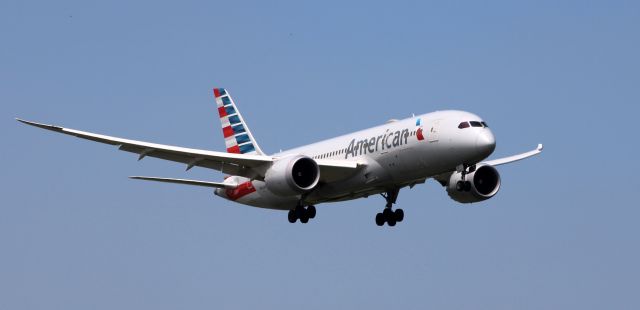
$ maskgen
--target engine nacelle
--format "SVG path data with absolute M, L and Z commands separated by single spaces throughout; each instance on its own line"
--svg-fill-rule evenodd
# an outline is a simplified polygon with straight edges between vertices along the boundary
M 319 183 L 320 173 L 319 167 L 315 161 L 309 157 L 301 155 L 294 156 L 282 158 L 274 162 L 272 166 L 266 171 L 265 178 L 265 185 L 273 193 L 284 196 L 293 196 L 303 193 L 312 189 Z
M 501 182 L 499 173 L 493 166 L 487 165 L 477 166 L 474 172 L 466 174 L 465 180 L 470 182 L 470 186 L 459 191 L 458 182 L 462 180 L 462 176 L 460 172 L 454 172 L 451 176 L 446 189 L 450 197 L 454 200 L 461 203 L 468 203 L 479 202 L 491 198 L 499 191 Z

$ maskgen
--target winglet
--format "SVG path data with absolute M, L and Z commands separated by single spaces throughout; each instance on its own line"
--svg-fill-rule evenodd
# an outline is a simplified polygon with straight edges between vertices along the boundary
M 63 128 L 58 126 L 51 125 L 34 122 L 25 120 L 19 118 L 15 118 L 17 121 L 22 123 L 28 125 L 45 129 L 59 132 L 63 131 Z

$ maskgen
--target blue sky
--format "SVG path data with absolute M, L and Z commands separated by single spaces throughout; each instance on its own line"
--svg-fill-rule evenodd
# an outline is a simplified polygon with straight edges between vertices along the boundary
M 640 258 L 635 164 L 638 152 L 637 132 L 640 74 L 640 4 L 636 1 L 580 1 L 308 2 L 186 1 L 171 3 L 152 1 L 4 1 L 0 2 L 0 120 L 2 176 L 0 188 L 0 309 L 54 309 L 175 308 L 384 309 L 636 309 Z M 21 117 L 90 131 L 161 143 L 220 150 L 224 147 L 211 93 L 213 85 L 229 89 L 263 149 L 273 152 L 379 124 L 389 119 L 442 109 L 463 109 L 479 114 L 491 125 L 499 144 L 493 157 L 515 154 L 545 143 L 543 156 L 499 168 L 504 184 L 498 196 L 473 206 L 455 204 L 435 181 L 401 192 L 397 205 L 405 210 L 406 220 L 394 228 L 374 226 L 374 217 L 385 205 L 381 196 L 318 207 L 318 217 L 307 225 L 290 225 L 284 212 L 256 209 L 223 201 L 205 189 L 127 180 L 129 174 L 219 180 L 219 173 L 151 159 L 136 162 L 137 156 L 106 146 L 29 128 L 12 120 Z

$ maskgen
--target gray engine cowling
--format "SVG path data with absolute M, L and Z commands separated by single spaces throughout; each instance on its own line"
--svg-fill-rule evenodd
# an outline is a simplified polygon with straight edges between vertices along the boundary
M 465 180 L 470 182 L 470 186 L 462 190 L 458 190 L 457 183 L 462 180 L 462 176 L 460 172 L 454 172 L 450 178 L 446 188 L 448 195 L 454 200 L 461 203 L 468 203 L 479 202 L 491 198 L 499 191 L 501 182 L 499 173 L 494 167 L 487 165 L 481 165 L 476 168 L 474 172 L 469 173 L 465 176 Z
M 308 191 L 312 189 L 319 183 L 320 173 L 319 167 L 315 161 L 309 157 L 301 155 L 294 156 L 282 158 L 274 162 L 272 166 L 266 171 L 265 178 L 265 185 L 273 193 L 284 196 L 294 196 Z

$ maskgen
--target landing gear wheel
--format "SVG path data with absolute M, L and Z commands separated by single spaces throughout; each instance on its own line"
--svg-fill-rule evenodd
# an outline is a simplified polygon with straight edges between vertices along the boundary
M 382 213 L 385 219 L 385 220 L 389 221 L 388 220 L 393 218 L 393 210 L 392 212 L 391 208 L 385 208 Z
M 404 218 L 404 213 L 403 209 L 396 209 L 394 212 L 394 217 L 397 222 L 402 222 Z
M 288 220 L 290 223 L 294 223 L 296 222 L 298 218 L 297 219 L 296 212 L 293 210 L 289 210 L 288 215 Z
M 392 219 L 387 219 L 387 224 L 391 227 L 395 226 L 397 222 L 394 218 L 390 218 Z
M 305 213 L 304 215 L 300 217 L 300 222 L 302 223 L 306 223 L 304 224 L 308 223 L 309 219 L 309 218 Z
M 469 192 L 471 189 L 471 182 L 469 181 L 465 181 L 464 184 L 464 191 Z
M 464 190 L 465 186 L 463 181 L 458 181 L 456 184 L 456 190 L 460 192 Z
M 383 226 L 385 222 L 384 215 L 381 213 L 377 213 L 375 219 L 376 225 L 379 226 Z
M 402 209 L 396 209 L 395 212 L 392 208 L 396 202 L 399 192 L 399 188 L 395 188 L 397 189 L 392 189 L 380 194 L 385 198 L 386 202 L 385 208 L 382 212 L 377 214 L 375 219 L 377 226 L 383 226 L 385 222 L 391 227 L 395 226 L 399 222 L 401 222 L 404 218 L 404 213 Z M 463 186 L 462 184 L 459 185 Z
M 308 205 L 306 212 L 309 218 L 311 219 L 315 218 L 316 214 L 316 210 L 315 206 L 311 205 L 309 207 Z

